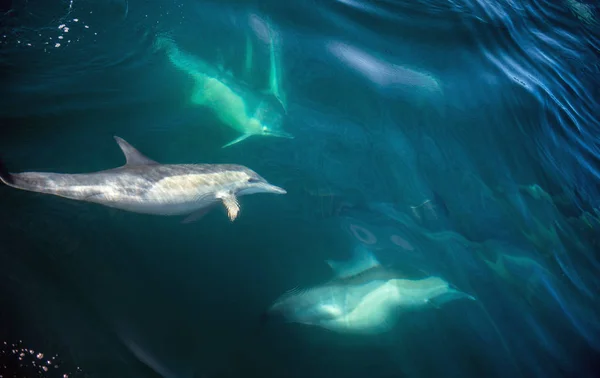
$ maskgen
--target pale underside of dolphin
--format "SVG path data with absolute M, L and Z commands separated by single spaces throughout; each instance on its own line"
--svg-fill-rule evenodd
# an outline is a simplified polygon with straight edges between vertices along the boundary
M 231 164 L 161 164 L 143 155 L 123 139 L 114 137 L 126 158 L 126 164 L 117 168 L 92 173 L 76 174 L 68 174 L 40 172 L 8 173 L 0 163 L 0 180 L 11 187 L 34 192 L 49 194 L 74 200 L 89 202 L 136 213 L 160 215 L 189 215 L 183 222 L 187 223 L 197 220 L 216 205 L 220 203 L 224 205 L 231 220 L 235 220 L 240 210 L 238 196 L 256 193 L 264 193 L 285 194 L 286 190 L 270 184 L 255 172 L 244 166 Z
M 194 81 L 194 87 L 191 97 L 191 104 L 209 107 L 223 124 L 239 132 L 240 136 L 222 147 L 227 147 L 238 143 L 254 135 L 293 138 L 293 135 L 287 132 L 281 127 L 282 111 L 287 113 L 287 106 L 281 86 L 281 68 L 280 61 L 273 37 L 270 44 L 270 64 L 269 89 L 261 94 L 251 90 L 233 79 L 232 74 L 228 77 L 197 57 L 181 50 L 173 40 L 168 37 L 161 35 L 155 40 L 155 47 L 159 50 L 165 50 L 169 61 L 178 69 L 188 74 Z M 253 53 L 251 39 L 247 34 L 246 43 L 247 56 L 245 62 L 245 68 L 246 74 L 251 73 Z M 272 96 L 280 103 L 281 109 L 275 109 L 268 100 L 268 96 Z
M 294 289 L 284 294 L 270 307 L 265 316 L 279 316 L 287 322 L 291 322 L 314 326 L 341 333 L 370 334 L 378 334 L 386 332 L 394 327 L 401 313 L 405 311 L 429 308 L 438 308 L 444 303 L 458 299 L 475 299 L 474 297 L 450 287 L 449 283 L 440 278 L 432 276 L 415 280 L 402 278 L 401 275 L 383 267 L 371 253 L 359 247 L 350 261 L 344 262 L 327 261 L 336 275 L 327 283 L 307 289 Z

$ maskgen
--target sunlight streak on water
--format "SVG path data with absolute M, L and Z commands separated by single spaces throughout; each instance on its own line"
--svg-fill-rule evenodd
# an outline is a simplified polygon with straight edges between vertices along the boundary
M 593 115 L 598 112 L 600 104 L 594 97 L 593 83 L 585 72 L 597 59 L 587 45 L 588 41 L 577 37 L 568 28 L 582 27 L 556 13 L 558 4 L 552 5 L 539 1 L 528 7 L 517 7 L 512 4 L 496 3 L 494 14 L 488 14 L 491 23 L 504 25 L 508 33 L 497 33 L 493 36 L 481 33 L 480 45 L 487 58 L 510 79 L 521 85 L 552 113 L 552 118 L 542 119 L 542 127 L 548 142 L 553 143 L 543 145 L 540 153 L 548 165 L 564 176 L 565 185 L 576 185 L 581 191 L 585 191 L 585 199 L 593 206 L 598 206 L 599 188 L 592 183 L 600 179 L 600 140 L 597 136 L 600 129 L 600 121 Z M 552 158 L 556 150 L 566 148 L 571 155 L 570 161 L 558 161 Z M 479 2 L 482 8 L 488 11 L 488 2 Z M 586 203 L 578 203 L 585 209 Z M 582 177 L 577 176 L 578 171 L 582 172 Z

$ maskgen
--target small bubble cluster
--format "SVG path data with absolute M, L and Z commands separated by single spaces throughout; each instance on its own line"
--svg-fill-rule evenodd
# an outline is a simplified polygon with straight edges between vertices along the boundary
M 55 49 L 63 48 L 79 41 L 89 33 L 90 26 L 80 18 L 72 17 L 71 14 L 74 10 L 72 1 L 65 13 L 57 22 L 56 26 L 45 27 L 37 29 L 22 30 L 15 28 L 0 35 L 0 45 L 11 45 L 11 47 L 39 48 L 43 48 L 45 52 L 49 52 Z M 94 32 L 94 37 L 98 34 Z
M 46 357 L 45 353 L 24 346 L 22 339 L 14 343 L 3 341 L 0 345 L 0 378 L 6 378 L 29 377 L 35 373 L 37 377 L 48 378 L 60 377 L 65 378 L 72 378 L 76 377 L 70 372 L 65 372 L 61 365 L 58 354 Z M 83 371 L 77 366 L 77 372 Z

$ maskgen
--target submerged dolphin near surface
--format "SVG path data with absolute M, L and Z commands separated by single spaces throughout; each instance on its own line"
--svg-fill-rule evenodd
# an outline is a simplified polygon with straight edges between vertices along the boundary
M 263 315 L 263 321 L 279 317 L 287 322 L 292 322 L 315 326 L 341 333 L 370 334 L 381 334 L 393 328 L 401 311 L 432 307 L 438 308 L 441 304 L 458 299 L 476 300 L 472 296 L 451 288 L 449 284 L 441 278 L 432 276 L 418 280 L 402 279 L 400 274 L 382 266 L 371 253 L 360 246 L 351 261 L 345 262 L 327 261 L 336 276 L 325 284 L 304 290 L 294 289 L 281 296 Z
M 126 164 L 117 168 L 87 174 L 68 174 L 37 172 L 30 172 L 11 174 L 0 164 L 0 180 L 11 187 L 34 192 L 50 194 L 70 199 L 101 204 L 110 207 L 137 213 L 161 215 L 189 215 L 183 223 L 191 222 L 198 219 L 220 202 L 226 207 L 230 219 L 235 221 L 240 209 L 237 197 L 248 194 L 263 193 L 285 194 L 286 190 L 270 184 L 255 172 L 243 166 L 228 164 L 161 164 L 146 157 L 123 139 L 114 137 L 126 158 Z
M 195 84 L 191 98 L 191 104 L 209 107 L 223 124 L 241 133 L 239 137 L 223 146 L 227 147 L 238 143 L 253 135 L 281 137 L 291 139 L 295 137 L 281 128 L 282 115 L 273 109 L 266 97 L 257 95 L 254 91 L 243 87 L 231 77 L 227 77 L 205 62 L 198 58 L 181 50 L 173 40 L 168 37 L 161 35 L 155 39 L 155 50 L 164 50 L 171 64 L 181 71 L 185 72 L 193 79 Z M 269 93 L 280 103 L 282 110 L 286 111 L 285 99 L 280 86 L 280 68 L 276 61 L 276 55 L 274 51 L 273 41 L 271 40 Z M 248 56 L 251 60 L 251 42 L 247 38 Z M 248 70 L 251 63 L 249 59 L 246 64 Z

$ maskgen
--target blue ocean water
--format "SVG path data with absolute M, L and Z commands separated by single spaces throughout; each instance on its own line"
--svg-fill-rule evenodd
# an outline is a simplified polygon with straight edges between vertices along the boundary
M 0 323 L 0 377 L 374 377 L 596 377 L 600 368 L 599 252 L 600 248 L 600 18 L 598 4 L 583 0 L 542 1 L 424 0 L 228 1 L 56 0 L 48 1 L 6 0 L 0 2 L 0 155 L 9 172 L 92 172 L 121 166 L 125 160 L 112 136 L 119 135 L 158 163 L 228 163 L 245 165 L 288 192 L 280 196 L 260 194 L 240 198 L 241 215 L 232 223 L 221 206 L 194 223 L 181 223 L 182 218 L 138 214 L 0 185 Z M 477 300 L 458 300 L 399 314 L 391 330 L 375 335 L 357 335 L 298 324 L 261 324 L 261 314 L 287 290 L 320 285 L 333 277 L 326 260 L 347 261 L 358 247 L 370 250 L 382 264 L 438 276 Z M 274 50 L 286 104 L 284 110 L 272 99 L 267 117 L 275 117 L 294 138 L 252 136 L 233 146 L 221 148 L 240 135 L 208 108 L 193 102 L 199 88 L 155 43 L 163 35 L 180 49 L 257 97 L 269 88 Z

